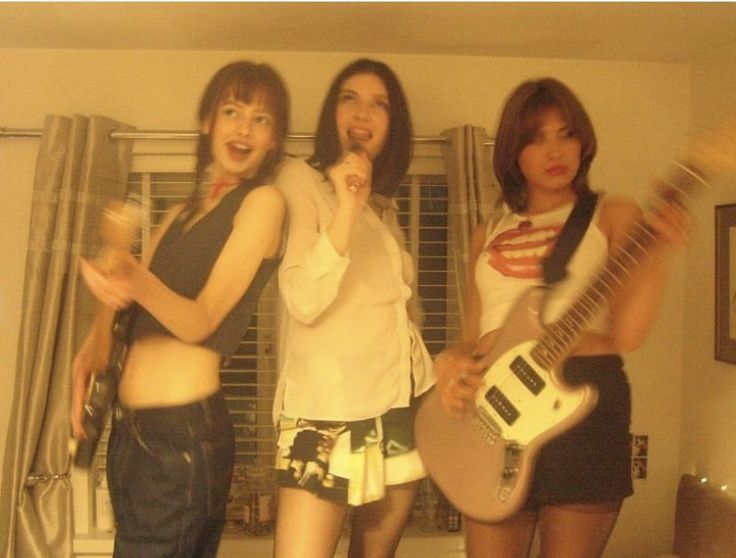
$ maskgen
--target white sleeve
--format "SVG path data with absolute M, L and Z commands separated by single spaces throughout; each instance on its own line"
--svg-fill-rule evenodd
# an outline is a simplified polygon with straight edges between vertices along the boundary
M 344 275 L 350 261 L 350 257 L 338 255 L 324 228 L 328 223 L 321 223 L 318 202 L 319 193 L 314 179 L 315 175 L 306 164 L 300 161 L 289 161 L 278 173 L 275 182 L 285 195 L 289 213 L 289 221 L 286 250 L 279 271 L 279 285 L 283 300 L 290 315 L 298 321 L 309 324 L 319 317 L 335 300 Z

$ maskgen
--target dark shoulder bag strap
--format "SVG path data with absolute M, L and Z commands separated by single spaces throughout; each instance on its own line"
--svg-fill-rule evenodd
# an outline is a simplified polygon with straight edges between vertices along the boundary
M 580 196 L 567 220 L 563 226 L 556 244 L 552 252 L 543 262 L 543 278 L 546 285 L 550 286 L 566 278 L 567 274 L 567 263 L 577 247 L 589 225 L 598 199 L 597 194 L 589 192 Z

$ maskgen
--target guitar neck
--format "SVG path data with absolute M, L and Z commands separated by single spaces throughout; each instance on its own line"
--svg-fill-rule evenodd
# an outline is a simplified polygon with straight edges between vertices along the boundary
M 605 265 L 594 277 L 582 294 L 562 316 L 559 320 L 545 327 L 545 332 L 532 352 L 532 356 L 539 364 L 548 368 L 558 364 L 570 351 L 600 309 L 611 297 L 616 288 L 625 282 L 632 273 L 642 262 L 656 240 L 655 232 L 643 219 L 639 219 L 627 236 L 620 248 L 610 255 Z M 668 179 L 663 182 L 663 188 L 657 197 L 668 203 L 676 203 L 686 208 L 693 192 L 708 186 L 704 177 L 690 165 L 678 163 L 672 166 Z
M 606 263 L 586 288 L 582 294 L 562 316 L 555 322 L 546 326 L 545 331 L 532 353 L 536 361 L 548 368 L 560 362 L 569 352 L 601 308 L 610 298 L 618 286 L 622 285 L 641 263 L 653 244 L 656 237 L 652 229 L 644 221 L 639 221 L 626 239 L 622 247 L 609 257 Z
M 142 210 L 139 202 L 129 198 L 124 201 L 115 201 L 103 210 L 99 227 L 99 233 L 104 245 L 96 259 L 96 264 L 106 272 L 115 272 L 120 267 L 122 255 L 130 251 L 135 241 L 141 237 Z M 126 334 L 128 318 L 122 319 L 130 312 L 126 311 L 117 312 L 112 308 L 98 302 L 98 308 L 92 328 L 92 345 L 94 352 L 93 358 L 96 370 L 104 370 L 107 366 L 112 352 L 120 344 L 119 342 Z
M 115 312 L 112 308 L 101 303 L 98 303 L 98 308 L 93 322 L 91 335 L 92 335 L 91 345 L 93 349 L 93 369 L 97 371 L 106 369 L 110 356 L 113 340 L 111 333 L 115 317 Z

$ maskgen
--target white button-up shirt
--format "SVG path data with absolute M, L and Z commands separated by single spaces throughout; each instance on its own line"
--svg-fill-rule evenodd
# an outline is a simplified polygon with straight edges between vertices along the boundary
M 406 250 L 394 209 L 388 208 L 381 218 L 367 205 L 354 226 L 350 250 L 345 257 L 337 253 L 325 231 L 333 219 L 338 204 L 333 186 L 324 176 L 301 160 L 287 158 L 274 181 L 286 196 L 289 212 L 289 224 L 286 250 L 279 272 L 279 286 L 286 311 L 282 316 L 280 387 L 273 413 L 284 412 L 287 416 L 321 420 L 351 421 L 379 416 L 393 407 L 408 407 L 412 391 L 419 396 L 434 384 L 431 359 L 416 326 L 410 319 L 407 310 L 415 274 L 412 259 Z

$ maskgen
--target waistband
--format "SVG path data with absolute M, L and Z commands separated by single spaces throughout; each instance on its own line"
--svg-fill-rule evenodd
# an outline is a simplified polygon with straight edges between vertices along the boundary
M 222 390 L 204 399 L 187 404 L 170 406 L 134 409 L 127 407 L 118 402 L 115 409 L 115 419 L 133 425 L 136 429 L 156 432 L 170 432 L 185 431 L 190 434 L 200 431 L 209 430 L 219 424 L 223 424 L 223 419 L 229 425 L 230 419 Z
M 584 382 L 591 382 L 597 385 L 627 384 L 628 383 L 624 369 L 624 362 L 621 356 L 617 354 L 608 354 L 604 355 L 576 356 L 567 359 L 564 364 L 562 369 L 565 379 L 573 385 Z
M 623 367 L 623 360 L 620 354 L 611 353 L 613 354 L 591 355 L 584 355 L 568 357 L 565 361 L 564 366 L 566 368 L 572 368 L 580 366 L 593 366 L 597 365 L 604 366 L 608 366 Z
M 413 417 L 419 406 L 419 398 L 412 396 L 408 407 L 395 407 L 376 417 L 350 421 L 338 421 L 318 419 L 309 419 L 302 417 L 293 417 L 281 412 L 279 416 L 279 422 L 284 421 L 288 423 L 303 421 L 321 428 L 345 428 L 352 431 L 360 431 L 365 429 L 374 427 L 377 420 L 386 423 L 401 422 L 406 420 L 413 421 Z

